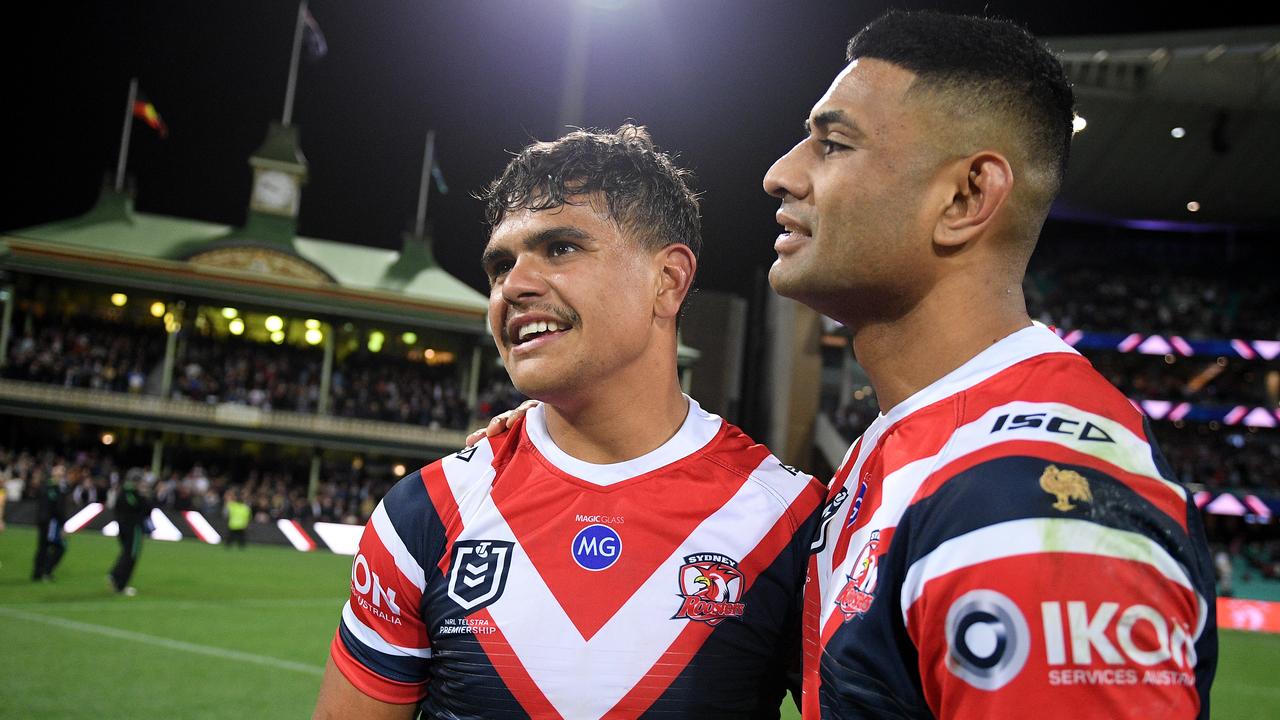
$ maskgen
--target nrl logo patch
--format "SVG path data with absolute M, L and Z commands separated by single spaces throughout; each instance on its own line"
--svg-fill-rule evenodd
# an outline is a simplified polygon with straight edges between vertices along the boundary
M 680 568 L 679 575 L 680 595 L 682 604 L 672 619 L 689 619 L 715 626 L 727 618 L 741 618 L 746 605 L 738 601 L 743 593 L 744 578 L 735 560 L 723 555 L 712 553 L 701 553 L 685 557 L 685 564 Z
M 1080 502 L 1092 502 L 1092 496 L 1087 479 L 1079 473 L 1071 470 L 1063 470 L 1051 464 L 1043 472 L 1039 481 L 1040 487 L 1046 492 L 1055 496 L 1056 500 L 1051 507 L 1063 512 L 1074 510 L 1077 506 L 1068 501 L 1073 500 Z
M 491 604 L 502 596 L 509 570 L 511 553 L 515 543 L 507 541 L 477 540 L 462 540 L 454 544 L 451 560 L 447 595 L 465 611 L 478 610 Z

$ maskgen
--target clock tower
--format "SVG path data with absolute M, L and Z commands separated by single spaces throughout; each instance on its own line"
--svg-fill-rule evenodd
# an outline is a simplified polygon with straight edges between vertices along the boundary
M 299 147 L 297 128 L 272 122 L 264 142 L 249 160 L 253 173 L 249 223 L 254 224 L 255 219 L 286 219 L 295 227 L 300 205 L 300 190 L 307 177 L 307 163 Z

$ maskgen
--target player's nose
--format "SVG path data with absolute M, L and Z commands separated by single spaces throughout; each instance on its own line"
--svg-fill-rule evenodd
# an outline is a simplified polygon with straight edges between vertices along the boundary
M 764 177 L 763 186 L 765 192 L 777 198 L 784 199 L 788 196 L 802 198 L 809 194 L 809 182 L 803 158 L 803 140 L 772 164 Z

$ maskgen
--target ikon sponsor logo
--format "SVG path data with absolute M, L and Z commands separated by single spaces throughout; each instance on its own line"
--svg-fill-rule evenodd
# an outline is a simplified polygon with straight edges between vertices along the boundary
M 1055 686 L 1082 685 L 1106 686 L 1143 685 L 1164 686 L 1194 686 L 1195 635 L 1179 620 L 1165 617 L 1147 604 L 1135 604 L 1123 609 L 1118 602 L 1103 602 L 1092 608 L 1083 601 L 1047 601 L 1040 604 L 1048 685 Z M 967 592 L 953 602 L 947 616 L 948 669 L 971 685 L 993 691 L 1013 680 L 1021 672 L 1032 649 L 1031 635 L 1021 609 L 1009 597 L 992 590 L 983 589 Z
M 352 567 L 351 578 L 351 586 L 359 596 L 358 600 L 361 607 L 377 616 L 385 621 L 400 624 L 400 609 L 396 602 L 396 591 L 383 585 L 382 578 L 370 569 L 367 558 L 361 553 L 357 555 Z
M 1144 667 L 1151 667 L 1172 661 L 1178 669 L 1194 669 L 1197 661 L 1194 632 L 1177 619 L 1165 617 L 1149 605 L 1135 604 L 1121 610 L 1120 603 L 1102 602 L 1091 610 L 1082 600 L 1065 602 L 1065 624 L 1063 603 L 1054 601 L 1040 603 L 1046 647 L 1046 661 L 1051 666 L 1073 665 L 1088 666 L 1095 664 L 1095 656 L 1108 666 L 1134 664 Z

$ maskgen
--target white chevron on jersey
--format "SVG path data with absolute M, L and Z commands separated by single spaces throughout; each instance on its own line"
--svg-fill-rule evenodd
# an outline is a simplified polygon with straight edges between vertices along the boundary
M 1197 640 L 1206 622 L 1208 606 L 1205 598 L 1196 591 L 1188 569 L 1174 558 L 1158 543 L 1139 533 L 1104 526 L 1089 521 L 1070 518 L 1029 518 L 998 523 L 946 540 L 931 552 L 912 563 L 902 583 L 900 602 L 904 623 L 908 623 L 908 610 L 922 594 L 927 583 L 931 580 L 959 569 L 1018 555 L 1046 553 L 1076 553 L 1138 562 L 1150 565 L 1164 577 L 1185 589 L 1197 598 L 1198 618 Z
M 507 577 L 507 592 L 487 609 L 523 667 L 553 707 L 564 717 L 599 719 L 635 687 L 688 624 L 671 620 L 677 607 L 676 580 L 686 555 L 712 551 L 740 559 L 749 555 L 806 487 L 807 476 L 792 477 L 770 454 L 724 506 L 704 520 L 651 575 L 611 619 L 586 641 L 547 586 L 489 495 L 476 489 L 488 485 L 477 481 L 489 475 L 475 464 L 483 453 L 479 450 L 469 463 L 446 460 L 443 471 L 462 512 L 464 526 L 457 540 L 496 540 L 516 543 Z M 589 693 L 582 692 L 580 677 L 600 677 L 604 664 L 615 670 L 607 679 L 597 679 Z M 653 611 L 668 606 L 672 613 Z
M 393 525 L 385 509 L 384 504 L 379 502 L 369 521 L 373 526 L 379 540 L 387 551 L 392 557 L 400 573 L 417 588 L 420 594 L 425 590 L 426 583 L 424 570 L 408 550 Z
M 428 659 L 431 655 L 431 648 L 417 648 L 407 647 L 391 644 L 381 637 L 378 633 L 358 619 L 352 610 L 349 601 L 344 606 L 342 613 L 343 622 L 346 627 L 358 640 L 374 650 L 388 655 L 409 656 Z

